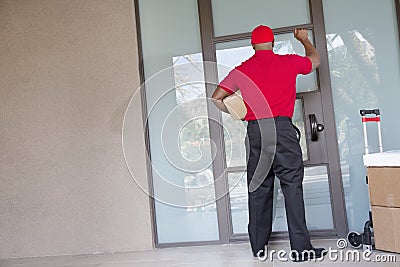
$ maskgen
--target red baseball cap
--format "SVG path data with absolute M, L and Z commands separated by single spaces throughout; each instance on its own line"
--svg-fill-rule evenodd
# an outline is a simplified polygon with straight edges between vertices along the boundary
M 252 44 L 256 44 L 272 42 L 274 39 L 274 35 L 272 30 L 270 27 L 262 25 L 260 25 L 253 29 L 251 36 L 251 42 Z

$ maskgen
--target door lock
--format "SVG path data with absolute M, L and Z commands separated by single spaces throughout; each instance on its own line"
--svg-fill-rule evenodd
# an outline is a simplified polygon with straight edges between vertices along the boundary
M 324 129 L 324 125 L 322 124 L 318 124 L 316 119 L 316 115 L 314 114 L 309 114 L 309 117 L 311 129 L 311 141 L 317 141 L 318 139 L 318 132 L 322 132 Z

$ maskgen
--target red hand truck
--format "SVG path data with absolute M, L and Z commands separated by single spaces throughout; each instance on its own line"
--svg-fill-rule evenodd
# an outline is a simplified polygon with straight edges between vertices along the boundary
M 362 117 L 363 130 L 364 140 L 364 144 L 365 154 L 369 154 L 368 142 L 367 129 L 367 122 L 377 122 L 378 134 L 378 140 L 379 152 L 382 153 L 383 151 L 382 139 L 381 128 L 381 124 L 380 111 L 379 109 L 375 109 L 373 110 L 360 110 L 360 113 Z M 369 114 L 376 115 L 373 117 L 367 117 L 367 115 L 371 115 Z
M 364 145 L 364 149 L 365 155 L 369 154 L 368 138 L 367 131 L 367 122 L 376 122 L 378 130 L 378 142 L 379 152 L 382 153 L 383 149 L 381 129 L 381 123 L 380 110 L 378 109 L 368 110 L 362 109 L 360 112 L 363 127 Z M 347 238 L 351 246 L 355 248 L 359 248 L 362 246 L 364 251 L 367 250 L 372 251 L 373 247 L 371 228 L 373 227 L 372 216 L 371 210 L 369 213 L 369 221 L 365 222 L 364 229 L 364 233 L 360 234 L 354 231 L 348 233 Z M 368 179 L 366 179 L 366 180 L 368 184 Z

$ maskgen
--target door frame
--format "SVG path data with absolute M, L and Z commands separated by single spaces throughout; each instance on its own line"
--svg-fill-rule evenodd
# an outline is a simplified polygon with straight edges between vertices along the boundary
M 318 70 L 322 99 L 322 107 L 324 116 L 328 158 L 329 162 L 330 186 L 332 194 L 342 201 L 334 201 L 333 211 L 335 227 L 334 231 L 310 231 L 312 237 L 332 237 L 336 235 L 342 237 L 347 236 L 348 228 L 343 189 L 335 120 L 328 57 L 325 34 L 325 24 L 322 0 L 309 0 L 311 20 L 310 24 L 297 25 L 289 27 L 275 28 L 274 32 L 278 34 L 292 32 L 294 28 L 299 27 L 310 29 L 314 31 L 314 41 L 323 63 Z M 229 199 L 221 198 L 218 203 L 218 214 L 229 214 L 224 216 L 219 215 L 218 220 L 220 235 L 220 240 L 214 241 L 159 243 L 157 236 L 157 228 L 154 204 L 155 200 L 149 197 L 150 210 L 152 217 L 153 239 L 155 247 L 168 247 L 202 245 L 222 244 L 239 241 L 248 241 L 247 235 L 230 235 L 232 226 L 230 222 Z M 211 0 L 197 0 L 200 24 L 202 50 L 204 61 L 216 62 L 215 55 L 215 43 L 247 39 L 251 36 L 251 32 L 218 37 L 214 36 L 213 28 Z M 140 79 L 142 85 L 145 81 L 139 7 L 139 0 L 133 0 L 136 29 Z M 143 123 L 145 127 L 145 134 L 146 150 L 151 158 L 148 128 L 146 117 L 147 112 L 145 87 L 141 86 L 140 90 L 142 101 Z M 213 121 L 210 126 L 214 140 L 218 146 L 217 157 L 224 156 L 223 133 Z M 210 84 L 206 84 L 207 94 L 209 97 L 215 88 L 210 82 L 217 82 L 216 71 L 205 67 L 205 77 Z M 400 39 L 400 0 L 393 0 L 396 9 L 397 25 Z M 152 172 L 150 158 L 146 158 L 147 162 L 147 172 L 149 179 L 149 189 L 152 190 Z M 220 181 L 216 186 L 216 195 L 227 191 L 227 185 Z M 276 233 L 271 236 L 271 241 L 288 237 L 286 233 Z M 214 108 L 209 108 L 210 116 L 222 120 L 220 112 L 216 112 Z M 223 173 L 226 164 L 219 162 L 219 166 L 215 165 L 215 173 Z
M 334 229 L 330 230 L 316 230 L 310 231 L 311 237 L 345 237 L 348 232 L 348 226 L 341 171 L 333 104 L 333 100 L 329 68 L 322 0 L 309 0 L 309 9 L 312 23 L 272 29 L 275 34 L 281 34 L 293 32 L 295 28 L 304 28 L 313 31 L 314 43 L 321 57 L 321 65 L 317 71 L 321 98 L 323 120 L 325 127 L 324 133 L 326 138 L 326 147 L 327 155 L 330 192 L 331 196 L 332 212 Z M 216 179 L 215 190 L 217 201 L 217 208 L 219 232 L 221 243 L 231 243 L 231 242 L 248 240 L 248 236 L 244 234 L 232 234 L 232 221 L 230 208 L 229 189 L 227 181 L 227 166 L 225 158 L 224 136 L 222 126 L 222 119 L 221 112 L 214 107 L 208 106 L 208 110 L 210 126 L 210 137 L 215 143 L 215 149 L 212 154 L 216 156 L 213 166 L 214 177 L 223 177 L 223 179 Z M 203 61 L 216 63 L 216 44 L 225 42 L 250 39 L 251 32 L 216 37 L 214 33 L 212 6 L 211 0 L 198 0 L 198 6 L 200 25 L 201 41 L 203 57 Z M 210 98 L 218 82 L 217 69 L 216 64 L 204 64 L 204 72 L 206 84 L 206 96 Z M 271 237 L 271 240 L 281 239 L 288 236 L 286 232 L 278 233 L 274 232 Z

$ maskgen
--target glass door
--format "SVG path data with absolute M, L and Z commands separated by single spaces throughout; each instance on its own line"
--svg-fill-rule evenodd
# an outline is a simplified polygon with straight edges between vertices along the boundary
M 254 10 L 255 17 L 248 17 L 246 29 L 250 30 L 261 22 L 274 27 L 275 41 L 274 53 L 287 54 L 294 53 L 304 55 L 304 48 L 293 36 L 293 30 L 299 27 L 308 29 L 310 37 L 321 54 L 323 64 L 318 71 L 306 76 L 299 75 L 297 83 L 297 98 L 293 123 L 300 129 L 305 173 L 303 185 L 307 222 L 311 235 L 344 236 L 347 231 L 347 226 L 338 159 L 334 120 L 331 116 L 333 112 L 330 90 L 329 72 L 327 66 L 325 36 L 322 17 L 317 15 L 322 9 L 321 1 L 261 1 L 253 0 L 242 5 L 242 10 L 253 9 L 260 5 L 272 5 L 279 9 L 283 3 L 294 5 L 296 16 L 275 16 L 271 14 L 269 22 Z M 220 223 L 220 239 L 228 241 L 247 238 L 247 227 L 248 221 L 245 146 L 246 122 L 232 120 L 229 115 L 218 111 L 213 107 L 209 107 L 209 113 L 215 125 L 210 125 L 210 136 L 215 142 L 220 152 L 214 162 L 214 170 L 221 170 L 214 173 L 214 177 L 223 177 L 225 181 L 216 183 L 216 194 L 222 196 L 217 203 L 218 216 Z M 230 70 L 251 56 L 254 52 L 250 44 L 250 32 L 244 32 L 243 24 L 233 22 L 229 24 L 230 15 L 242 13 L 238 9 L 244 2 L 235 1 L 224 6 L 221 0 L 216 1 L 198 1 L 204 60 L 216 63 L 205 65 L 208 97 L 212 94 L 216 84 L 224 78 Z M 286 218 L 283 195 L 277 178 L 275 178 L 273 233 L 283 235 L 287 232 Z M 321 26 L 314 26 L 315 20 L 322 20 Z M 227 222 L 229 226 L 221 230 L 221 224 Z

